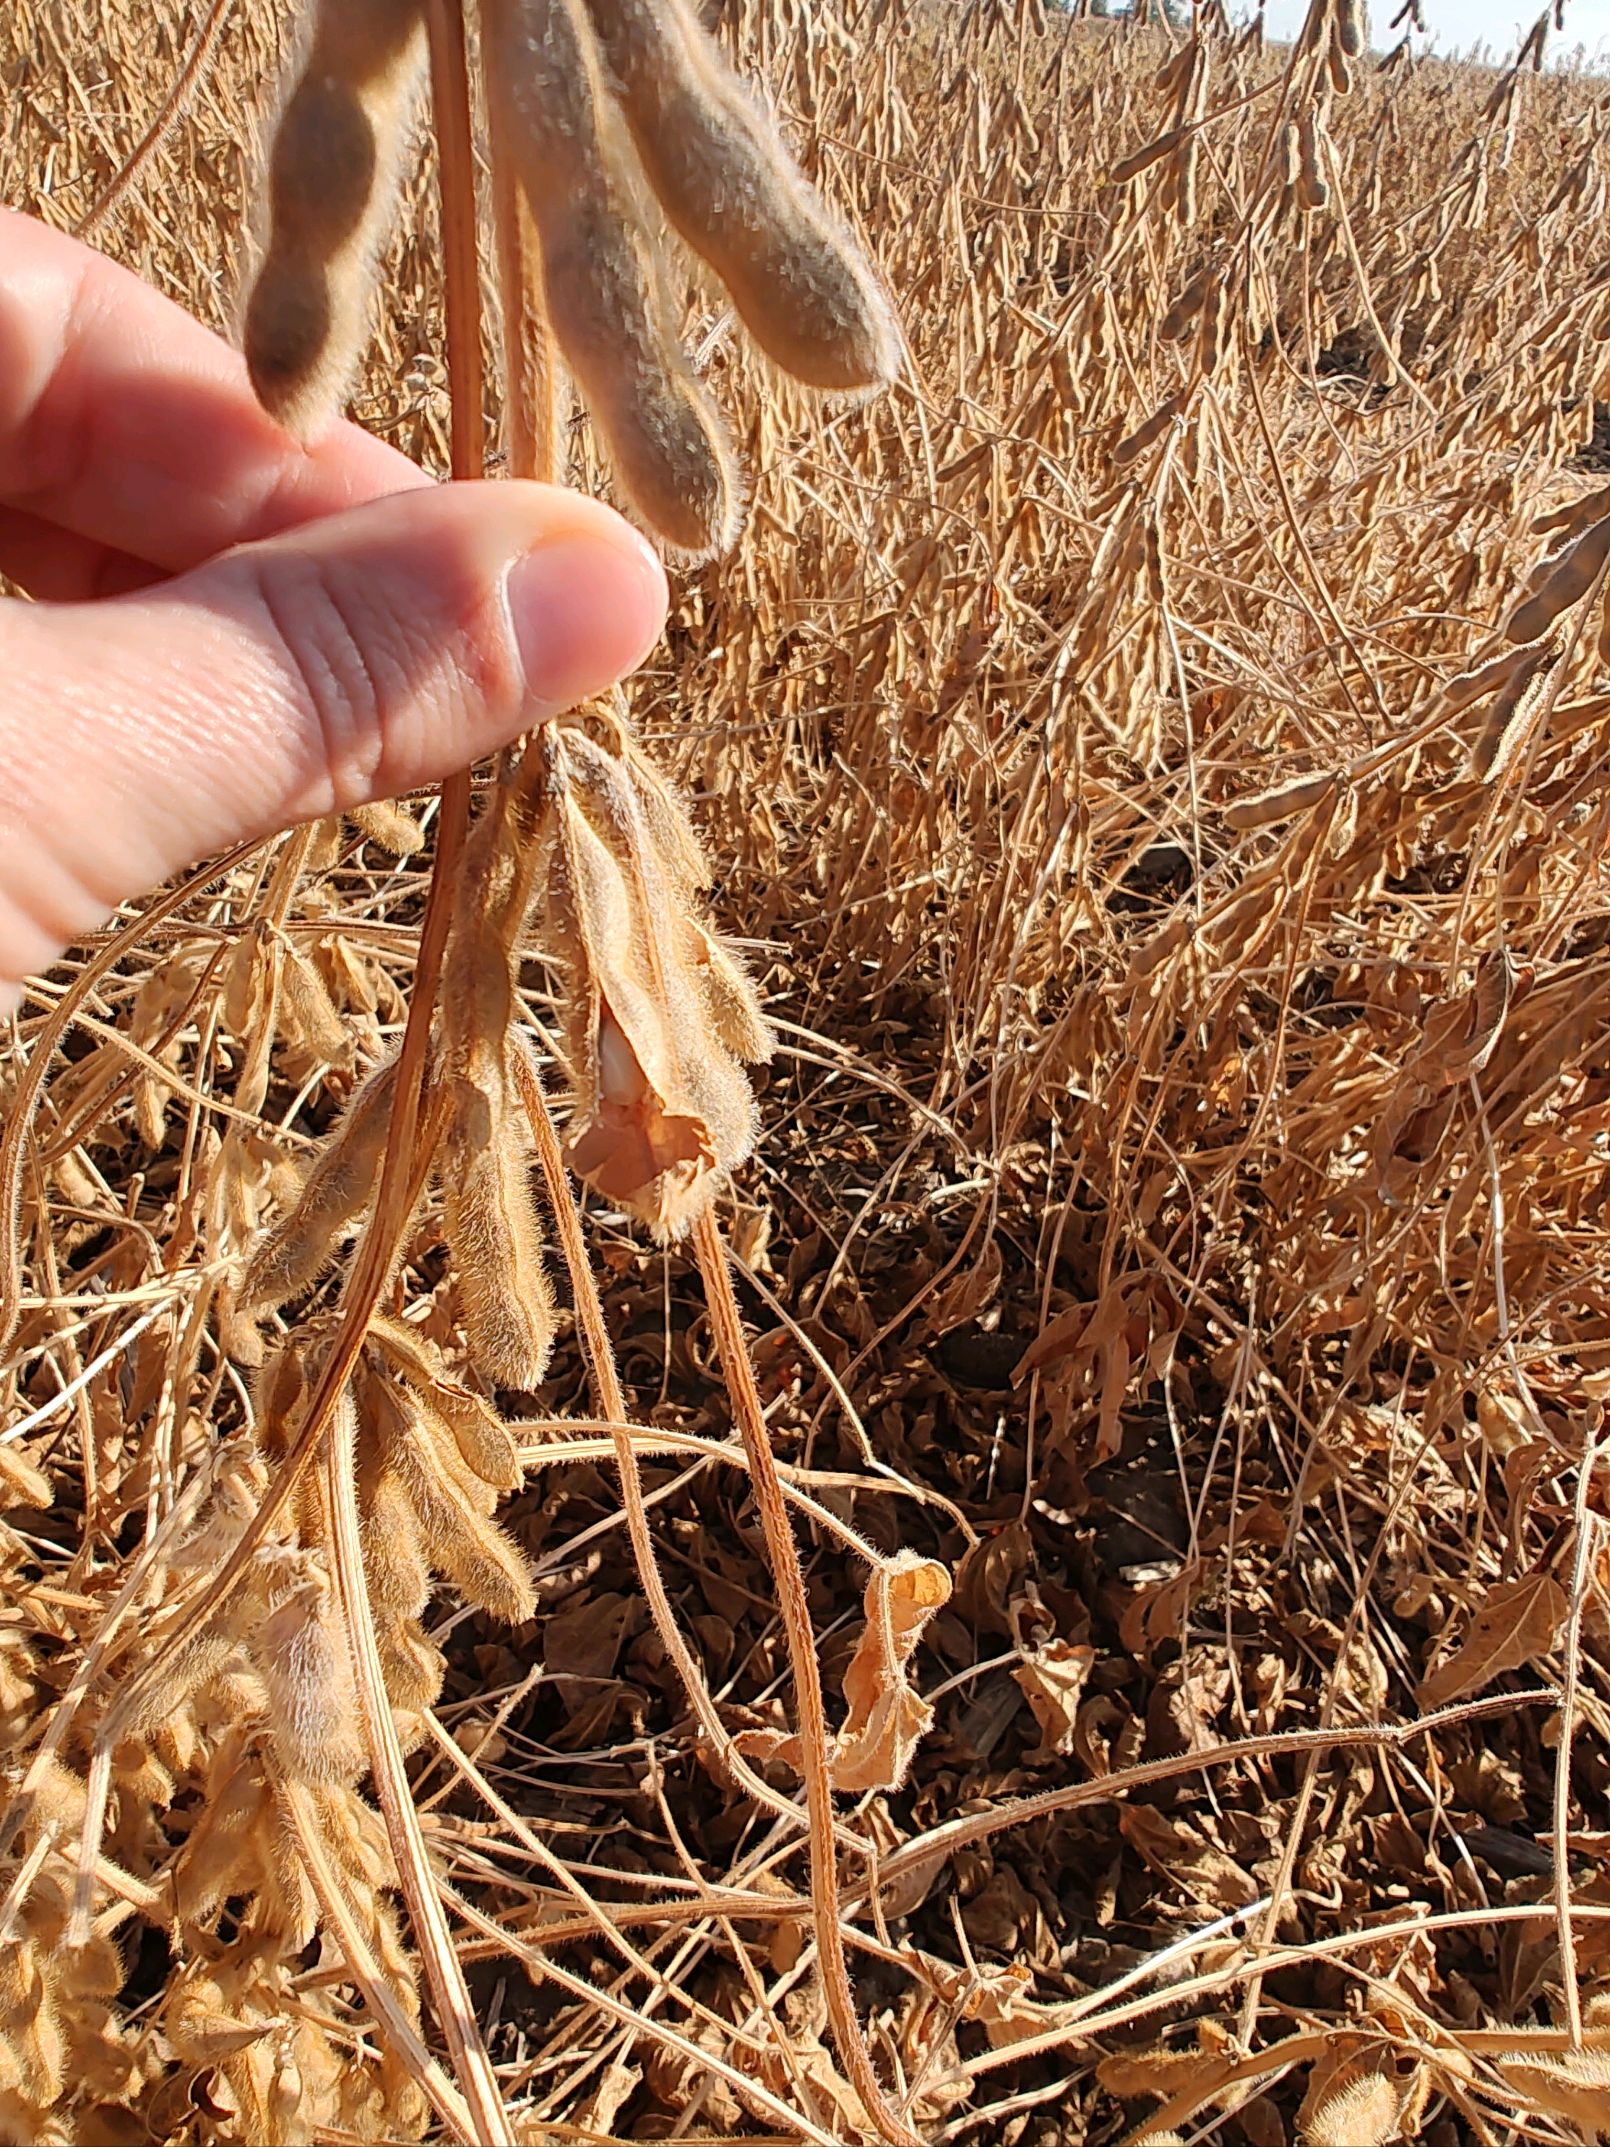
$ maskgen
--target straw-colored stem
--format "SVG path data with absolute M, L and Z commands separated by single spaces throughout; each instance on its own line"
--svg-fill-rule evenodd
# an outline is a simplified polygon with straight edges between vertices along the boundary
M 325 1448 L 326 1493 L 332 1524 L 335 1573 L 346 1614 L 354 1669 L 379 1802 L 428 1977 L 438 2018 L 471 2117 L 471 2147 L 514 2147 L 514 2139 L 479 2028 L 431 1866 L 385 1684 L 366 1584 L 355 1485 L 354 1412 L 338 1409 Z
M 543 304 L 536 236 L 511 157 L 499 144 L 505 109 L 501 100 L 492 99 L 489 108 L 493 144 L 491 190 L 501 307 L 504 429 L 510 477 L 552 483 L 559 479 L 559 381 L 556 355 Z
M 450 413 L 451 475 L 456 479 L 474 479 L 484 475 L 484 409 L 480 327 L 481 313 L 475 202 L 475 172 L 469 79 L 460 0 L 427 0 L 433 126 L 438 155 L 439 203 Z
M 306 1785 L 272 1772 L 275 1790 L 290 1820 L 313 1893 L 340 1946 L 348 1970 L 368 2006 L 397 2049 L 407 2057 L 420 2084 L 445 2124 L 469 2147 L 477 2147 L 470 2109 L 424 2047 L 363 1937 L 361 1927 L 328 1856 L 325 1839 L 315 1813 L 310 1810 Z
M 338 1410 L 331 1427 L 326 1463 L 337 1575 L 348 1624 L 374 1777 L 394 1856 L 456 2076 L 469 2104 L 474 2140 L 498 2147 L 513 2140 L 428 1858 L 385 1686 L 364 1573 L 349 1414 Z M 480 476 L 483 462 L 479 303 L 468 80 L 462 16 L 456 0 L 430 0 L 428 12 L 434 121 L 440 156 L 440 211 L 452 413 L 451 446 L 454 478 Z M 348 1344 L 342 1386 L 358 1353 L 409 1207 L 403 1198 L 417 1180 L 415 1143 L 427 1070 L 426 1054 L 469 809 L 469 776 L 465 771 L 444 783 L 437 849 L 385 1160 L 372 1223 L 353 1274 L 364 1294 L 350 1306 L 340 1340 Z
M 897 2147 L 921 2147 L 917 2137 L 886 2101 L 855 2012 L 842 1937 L 831 1784 L 827 1764 L 828 1737 L 814 1637 L 803 1576 L 731 1280 L 726 1249 L 712 1208 L 707 1207 L 694 1224 L 692 1238 L 721 1365 L 750 1467 L 750 1478 L 772 1568 L 794 1679 L 798 1734 L 809 1818 L 813 1923 L 828 2009 L 839 2053 L 851 2082 L 879 2133 Z
M 658 1566 L 635 1447 L 626 1429 L 627 1413 L 601 1302 L 564 1165 L 559 1141 L 539 1076 L 523 1049 L 515 1054 L 517 1076 L 572 1286 L 577 1318 L 599 1407 L 600 1420 L 608 1424 L 621 1483 L 623 1509 L 639 1575 L 657 1632 L 680 1676 L 692 1708 L 720 1761 L 757 1802 L 797 1829 L 809 1823 L 796 1805 L 772 1789 L 734 1750 L 697 1663 L 681 1633 Z

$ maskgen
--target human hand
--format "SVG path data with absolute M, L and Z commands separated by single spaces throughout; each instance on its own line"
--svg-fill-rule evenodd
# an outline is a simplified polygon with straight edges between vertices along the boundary
M 401 454 L 345 423 L 308 451 L 279 431 L 255 405 L 238 354 L 122 268 L 21 215 L 0 209 L 0 569 L 40 602 L 0 602 L 0 1013 L 17 1004 L 20 982 L 123 901 L 232 843 L 437 780 L 633 669 L 660 634 L 667 602 L 664 575 L 648 545 L 608 508 L 573 493 L 527 483 L 435 486 Z

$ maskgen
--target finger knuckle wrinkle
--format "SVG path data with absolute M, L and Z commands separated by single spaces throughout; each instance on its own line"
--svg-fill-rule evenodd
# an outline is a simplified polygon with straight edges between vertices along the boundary
M 384 748 L 386 712 L 398 699 L 407 666 L 373 616 L 366 616 L 366 601 L 347 576 L 314 560 L 285 561 L 262 577 L 261 595 L 299 715 L 314 728 L 334 807 L 340 809 L 367 796 Z

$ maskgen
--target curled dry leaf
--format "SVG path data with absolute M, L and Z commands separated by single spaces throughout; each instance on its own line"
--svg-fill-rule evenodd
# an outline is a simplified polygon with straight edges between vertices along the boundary
M 866 1625 L 843 1680 L 849 1712 L 836 1742 L 830 1770 L 835 1787 L 849 1793 L 896 1788 L 905 1777 L 917 1744 L 932 1722 L 932 1708 L 908 1683 L 907 1666 L 928 1621 L 950 1599 L 951 1583 L 943 1567 L 906 1549 L 875 1571 L 863 1594 Z
M 975 1322 L 999 1293 L 1003 1267 L 1001 1251 L 996 1235 L 991 1231 L 976 1257 L 960 1270 L 935 1297 L 927 1313 L 927 1330 L 937 1338 Z
M 1129 1804 L 1121 1813 L 1118 1827 L 1125 1841 L 1157 1872 L 1215 1910 L 1246 1906 L 1258 1898 L 1260 1889 L 1250 1874 L 1224 1849 L 1186 1821 L 1175 1820 L 1147 1805 Z
M 1073 1644 L 1056 1637 L 1027 1652 L 1024 1659 L 1010 1673 L 1023 1691 L 1041 1731 L 1042 1754 L 1065 1755 L 1073 1751 L 1079 1707 L 1097 1654 L 1089 1644 Z
M 1502 946 L 1483 959 L 1469 991 L 1436 1004 L 1427 1015 L 1422 1043 L 1409 1071 L 1430 1091 L 1451 1086 L 1481 1072 L 1491 1057 L 1504 1026 L 1518 982 L 1516 965 Z

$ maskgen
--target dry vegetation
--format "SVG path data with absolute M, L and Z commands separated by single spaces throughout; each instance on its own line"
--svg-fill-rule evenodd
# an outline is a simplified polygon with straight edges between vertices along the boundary
M 437 1039 L 441 1191 L 380 1186 L 408 1233 L 394 1264 L 371 1226 L 333 1282 L 318 1273 L 363 1207 L 409 997 L 433 963 L 428 868 L 455 840 L 450 799 L 305 832 L 171 889 L 36 985 L 5 1047 L 0 1472 L 0 2139 L 21 2143 L 738 2139 L 1373 2144 L 1591 2140 L 1610 2111 L 1610 1275 L 1601 1216 L 1610 1181 L 1610 646 L 1599 398 L 1610 398 L 1609 105 L 1594 82 L 1356 58 L 1357 17 L 1318 0 L 1305 46 L 1080 31 L 1020 0 L 916 11 L 885 0 L 734 0 L 722 36 L 768 84 L 804 164 L 878 259 L 911 346 L 901 381 L 875 402 L 814 402 L 750 352 L 712 286 L 692 282 L 687 334 L 752 473 L 747 534 L 728 558 L 683 571 L 668 644 L 631 691 L 637 743 L 602 717 L 554 734 L 570 777 L 481 783 L 477 989 L 449 984 Z M 276 1 L 14 0 L 0 24 L 0 196 L 73 227 L 184 82 L 185 106 L 96 224 L 97 239 L 220 328 L 232 317 L 259 95 L 282 61 Z M 713 1227 L 661 1249 L 639 1228 L 749 1142 L 738 1064 L 767 1048 L 766 1024 L 694 913 L 666 957 L 715 1043 L 699 1113 L 723 1138 L 661 1150 L 648 1194 L 581 1110 L 568 1157 L 590 1182 L 577 1231 L 542 1090 L 599 1078 L 575 1001 L 617 901 L 685 909 L 701 870 L 662 774 L 682 784 L 777 1042 L 759 1087 L 759 1146 L 720 1203 L 751 1352 L 740 1347 Z M 357 415 L 444 471 L 453 430 L 428 150 L 388 255 Z M 811 1682 L 757 1435 L 760 1410 L 790 1498 L 833 1733 L 837 1831 L 805 1823 Z M 486 855 L 523 811 L 547 812 L 557 891 L 528 932 L 516 852 Z M 529 1184 L 547 1184 L 554 1293 L 477 1288 L 531 1262 Z M 731 477 L 713 407 L 666 361 L 715 458 L 704 534 L 719 538 Z M 585 418 L 564 440 L 579 482 L 610 482 Z M 834 1993 L 840 1927 L 860 2026 Z

